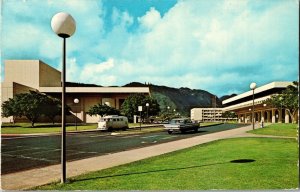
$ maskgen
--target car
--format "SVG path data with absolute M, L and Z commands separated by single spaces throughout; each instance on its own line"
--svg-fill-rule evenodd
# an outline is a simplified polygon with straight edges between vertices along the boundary
M 189 118 L 175 118 L 177 119 L 172 119 L 169 123 L 164 125 L 164 129 L 167 130 L 168 133 L 171 134 L 175 131 L 179 131 L 183 133 L 186 131 L 193 130 L 194 132 L 198 132 L 198 131 L 200 124 L 196 122 L 192 122 Z
M 120 129 L 124 130 L 128 129 L 128 118 L 124 116 L 112 115 L 108 116 L 107 116 L 100 118 L 99 122 L 98 120 L 98 125 L 97 129 L 103 131 L 108 130 L 106 131 L 111 131 L 115 129 Z

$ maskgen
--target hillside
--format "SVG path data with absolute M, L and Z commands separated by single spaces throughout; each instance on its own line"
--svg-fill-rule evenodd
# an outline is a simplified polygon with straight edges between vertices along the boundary
M 149 86 L 151 94 L 157 100 L 160 105 L 161 111 L 167 111 L 168 105 L 173 112 L 174 108 L 179 114 L 190 116 L 190 109 L 197 107 L 220 107 L 222 104 L 218 97 L 204 90 L 193 89 L 187 88 L 173 88 L 165 86 L 161 86 L 149 84 L 150 85 L 135 82 L 125 85 L 125 87 L 140 87 Z

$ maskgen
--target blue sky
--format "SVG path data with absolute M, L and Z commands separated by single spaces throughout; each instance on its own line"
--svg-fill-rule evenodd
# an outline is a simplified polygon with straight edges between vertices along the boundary
M 76 21 L 77 27 L 75 34 L 67 40 L 67 81 L 86 83 L 92 83 L 107 86 L 116 85 L 121 86 L 134 81 L 177 87 L 188 87 L 194 89 L 203 89 L 219 96 L 247 91 L 251 82 L 256 82 L 259 86 L 274 81 L 292 81 L 298 79 L 299 43 L 299 19 L 298 0 L 152 0 L 2 0 L 2 42 L 1 63 L 3 75 L 3 62 L 7 59 L 39 59 L 61 71 L 61 39 L 54 34 L 50 25 L 52 16 L 61 11 L 70 13 Z

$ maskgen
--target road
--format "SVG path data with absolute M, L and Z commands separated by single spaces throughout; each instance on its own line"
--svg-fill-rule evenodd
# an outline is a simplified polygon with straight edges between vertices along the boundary
M 123 134 L 114 134 L 103 132 L 67 133 L 67 161 L 71 161 L 112 153 L 118 152 L 135 148 L 139 148 L 151 145 L 177 140 L 220 131 L 237 128 L 244 125 L 226 124 L 222 124 L 222 125 L 200 128 L 198 133 L 188 132 L 184 134 L 180 133 L 174 133 L 170 135 L 166 132 L 161 132 L 138 134 L 132 134 L 130 130 L 122 133 Z M 60 164 L 60 147 L 61 139 L 60 135 L 53 135 L 49 136 L 21 137 L 2 137 L 1 150 L 1 156 L 2 160 L 1 165 L 1 170 L 2 174 L 12 173 L 24 170 L 56 164 Z

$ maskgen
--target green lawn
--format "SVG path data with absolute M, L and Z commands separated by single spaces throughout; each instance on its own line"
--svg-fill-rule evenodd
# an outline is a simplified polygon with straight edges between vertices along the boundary
M 61 126 L 60 124 L 56 124 L 52 125 L 52 124 L 39 123 L 35 124 L 35 126 L 36 127 L 32 128 L 30 123 L 18 123 L 14 124 L 3 124 L 1 128 L 1 133 L 4 134 L 23 134 L 42 133 L 57 133 L 61 132 Z M 97 125 L 97 124 L 93 123 L 95 124 L 77 125 L 77 130 L 89 130 L 96 129 Z M 75 131 L 76 129 L 75 125 L 67 125 L 66 130 L 69 131 Z
M 296 124 L 291 124 L 280 123 L 276 124 L 272 124 L 268 125 L 263 128 L 259 128 L 254 130 L 248 131 L 250 133 L 266 135 L 284 136 L 295 137 L 297 136 L 297 131 L 298 125 Z
M 61 132 L 61 126 L 60 124 L 56 124 L 52 125 L 53 124 L 40 123 L 36 123 L 34 128 L 32 128 L 30 123 L 16 123 L 14 124 L 4 123 L 1 128 L 1 133 L 4 134 L 23 134 L 44 133 L 57 133 Z M 97 127 L 97 123 L 92 123 L 94 124 L 78 125 L 77 126 L 77 130 L 95 130 Z M 145 132 L 162 130 L 162 126 L 161 128 L 142 128 L 142 132 Z M 75 131 L 76 129 L 75 125 L 67 125 L 66 130 L 69 131 Z M 138 126 L 140 125 L 138 124 L 129 123 L 129 127 Z M 139 133 L 139 130 L 134 131 Z M 144 125 L 143 123 L 142 126 Z M 149 124 L 144 124 L 147 125 Z
M 295 189 L 298 185 L 297 164 L 298 154 L 297 143 L 295 139 L 261 138 L 235 138 L 233 139 L 221 140 L 209 143 L 151 158 L 112 168 L 90 173 L 69 179 L 71 183 L 65 184 L 56 183 L 36 188 L 34 189 L 43 190 L 206 190 L 210 189 L 243 190 L 276 189 Z M 254 162 L 242 163 L 234 163 L 230 161 L 245 159 L 251 160 Z

